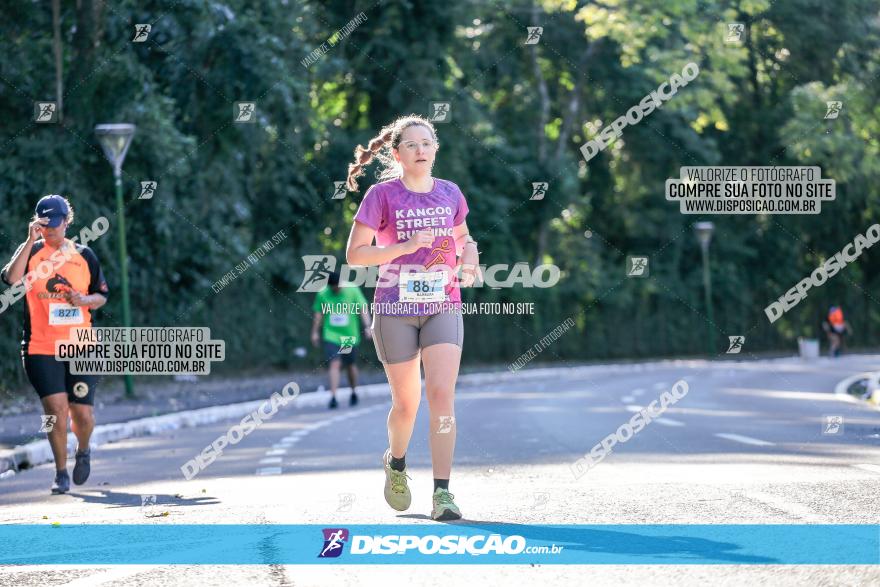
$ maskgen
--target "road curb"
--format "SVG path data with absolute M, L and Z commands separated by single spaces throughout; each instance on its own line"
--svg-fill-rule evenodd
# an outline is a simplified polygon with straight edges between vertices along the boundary
M 188 410 L 105 425 L 96 425 L 92 435 L 91 444 L 97 446 L 110 442 L 155 434 L 187 427 L 194 427 L 242 417 L 256 410 L 270 397 L 268 393 L 265 399 L 248 401 Z M 22 466 L 31 467 L 52 461 L 53 456 L 47 439 L 42 439 L 0 452 L 0 476 L 10 471 L 19 471 Z M 330 391 L 308 393 L 298 396 L 289 406 L 299 409 L 326 406 L 330 397 Z M 359 385 L 358 393 L 365 397 L 375 396 L 388 393 L 388 384 Z M 68 452 L 72 452 L 77 444 L 74 434 L 68 433 Z M 339 393 L 346 392 L 351 388 L 341 388 Z
M 855 397 L 847 393 L 847 389 L 851 384 L 860 379 L 867 379 L 871 380 L 873 389 L 880 389 L 880 371 L 872 371 L 855 374 L 840 381 L 835 387 L 834 393 L 843 399 L 865 405 L 880 410 L 880 392 L 875 392 L 870 400 L 863 400 Z M 874 400 L 875 396 L 878 400 Z

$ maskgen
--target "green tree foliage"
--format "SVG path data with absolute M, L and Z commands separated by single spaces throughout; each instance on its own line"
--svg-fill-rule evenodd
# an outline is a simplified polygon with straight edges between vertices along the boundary
M 364 144 L 394 117 L 411 113 L 428 114 L 429 102 L 450 102 L 452 122 L 437 125 L 441 144 L 435 174 L 459 183 L 469 200 L 471 232 L 480 240 L 483 263 L 554 263 L 563 270 L 560 285 L 549 289 L 477 289 L 465 293 L 466 301 L 535 302 L 535 316 L 469 316 L 466 362 L 511 361 L 570 315 L 578 326 L 545 351 L 541 359 L 558 360 L 691 354 L 706 349 L 701 264 L 689 217 L 663 198 L 664 183 L 686 165 L 816 165 L 837 182 L 837 201 L 825 204 L 820 216 L 718 216 L 711 250 L 716 341 L 720 353 L 728 334 L 746 334 L 748 351 L 791 349 L 796 336 L 818 336 L 818 321 L 831 302 L 842 303 L 855 329 L 854 345 L 875 344 L 877 255 L 865 255 L 779 321 L 769 325 L 762 309 L 878 218 L 878 1 L 874 0 L 700 1 L 571 0 L 422 2 L 186 0 L 149 2 L 81 0 L 59 4 L 63 110 L 58 124 L 34 123 L 33 102 L 57 99 L 51 3 L 17 2 L 7 7 L 0 28 L 0 152 L 0 244 L 8 256 L 23 239 L 34 202 L 45 193 L 69 194 L 77 210 L 74 232 L 101 214 L 115 222 L 111 172 L 94 138 L 92 127 L 99 122 L 133 122 L 139 127 L 124 167 L 133 313 L 135 325 L 206 325 L 227 344 L 226 371 L 290 367 L 293 346 L 306 346 L 312 295 L 295 292 L 304 274 L 301 254 L 334 254 L 341 263 L 355 207 L 373 179 L 371 168 L 358 193 L 333 201 L 333 182 L 343 180 L 356 143 Z M 588 163 L 578 151 L 581 145 L 691 61 L 700 65 L 699 77 Z M 22 310 L 19 305 L 3 313 L 0 369 L 9 388 L 23 382 L 15 357 Z M 115 293 L 98 320 L 105 325 L 121 323 L 116 232 L 112 231 L 94 243 Z M 280 229 L 289 238 L 218 293 L 212 285 Z M 626 279 L 625 257 L 634 253 L 650 256 L 651 278 Z M 235 101 L 257 102 L 257 124 L 235 124 L 232 115 Z M 154 199 L 138 200 L 140 181 L 159 181 Z M 745 24 L 741 42 L 727 42 L 727 22 Z M 824 119 L 827 100 L 844 102 L 839 119 Z M 147 42 L 132 43 L 137 23 L 153 25 Z M 544 200 L 529 200 L 533 182 L 550 182 Z M 361 13 L 367 18 L 347 36 L 336 33 Z M 538 43 L 526 44 L 528 26 L 544 27 Z M 327 52 L 305 66 L 301 61 L 326 42 Z

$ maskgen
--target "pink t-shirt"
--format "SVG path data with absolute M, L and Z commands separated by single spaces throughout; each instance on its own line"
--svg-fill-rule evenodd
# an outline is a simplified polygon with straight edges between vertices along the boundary
M 458 185 L 450 181 L 434 178 L 433 190 L 427 193 L 419 193 L 408 190 L 399 179 L 374 184 L 367 190 L 354 219 L 376 230 L 376 244 L 383 247 L 407 241 L 419 230 L 430 229 L 436 234 L 432 246 L 421 248 L 414 253 L 402 255 L 381 266 L 374 296 L 375 313 L 386 315 L 423 316 L 437 313 L 448 307 L 461 307 L 461 295 L 454 274 L 457 259 L 452 227 L 463 224 L 469 208 Z M 433 296 L 442 298 L 441 302 L 400 301 L 400 273 L 421 272 L 435 274 L 440 270 L 446 274 L 444 292 Z M 404 285 L 404 289 L 419 289 L 420 285 Z

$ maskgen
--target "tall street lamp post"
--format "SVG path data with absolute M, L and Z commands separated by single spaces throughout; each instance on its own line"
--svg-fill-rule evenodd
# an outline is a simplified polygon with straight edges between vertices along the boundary
M 126 328 L 131 327 L 131 320 L 125 222 L 122 184 L 122 166 L 136 128 L 134 124 L 100 124 L 95 126 L 95 132 L 106 157 L 113 167 L 117 208 L 117 221 L 119 229 L 119 248 L 122 294 L 123 316 L 123 324 Z M 134 397 L 133 383 L 130 375 L 124 375 L 125 395 L 130 398 Z
M 711 296 L 711 280 L 709 260 L 709 247 L 714 227 L 714 223 L 706 221 L 695 223 L 693 226 L 702 250 L 703 277 L 706 311 L 708 320 L 707 324 L 708 326 L 706 343 L 708 352 L 711 356 L 715 354 L 716 350 L 713 343 L 714 335 L 714 329 L 713 310 Z

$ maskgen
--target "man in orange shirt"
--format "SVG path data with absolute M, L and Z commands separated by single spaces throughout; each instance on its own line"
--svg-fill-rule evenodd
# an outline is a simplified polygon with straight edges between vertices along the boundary
M 851 329 L 848 322 L 845 320 L 841 306 L 831 306 L 827 316 L 822 325 L 823 329 L 828 337 L 830 346 L 829 353 L 829 357 L 839 357 L 844 339 L 844 335 L 851 333 Z
M 73 219 L 73 211 L 68 200 L 58 195 L 49 195 L 40 199 L 29 227 L 27 240 L 19 246 L 9 262 L 0 272 L 0 279 L 10 286 L 23 281 L 25 289 L 23 337 L 21 345 L 22 361 L 28 379 L 40 397 L 47 418 L 45 423 L 56 466 L 56 475 L 51 491 L 60 494 L 69 491 L 70 479 L 67 472 L 67 430 L 68 414 L 72 420 L 71 428 L 78 441 L 72 480 L 78 485 L 85 483 L 90 473 L 90 452 L 89 441 L 94 425 L 93 411 L 96 377 L 91 375 L 78 375 L 70 373 L 70 363 L 56 360 L 55 341 L 68 339 L 71 328 L 86 328 L 92 325 L 91 312 L 103 306 L 107 300 L 108 288 L 95 253 L 88 247 L 65 238 L 65 231 Z

